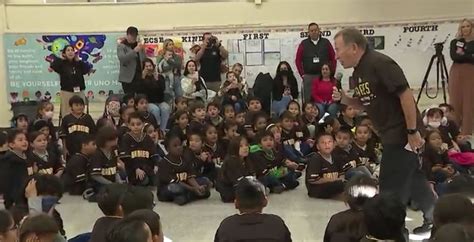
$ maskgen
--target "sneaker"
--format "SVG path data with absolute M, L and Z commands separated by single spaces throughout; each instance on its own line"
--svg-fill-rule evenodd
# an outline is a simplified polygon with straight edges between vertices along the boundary
M 413 232 L 415 234 L 422 234 L 430 232 L 433 226 L 433 224 L 431 223 L 422 223 L 424 224 L 414 229 Z
M 87 199 L 89 201 L 87 202 L 96 203 L 97 203 L 97 194 L 95 194 L 91 196 Z
M 301 177 L 302 176 L 302 172 L 298 170 L 297 170 L 293 173 L 295 173 L 295 178 L 297 179 Z
M 272 190 L 271 190 L 273 193 L 280 194 L 284 191 L 285 191 L 285 187 L 281 186 L 275 186 L 275 188 L 274 186 Z
M 266 195 L 270 194 L 271 190 L 269 189 L 271 188 L 265 187 L 265 195 Z
M 188 202 L 188 198 L 187 200 L 186 196 L 182 195 L 180 196 L 178 196 L 174 198 L 173 202 L 176 204 L 181 206 L 186 204 Z

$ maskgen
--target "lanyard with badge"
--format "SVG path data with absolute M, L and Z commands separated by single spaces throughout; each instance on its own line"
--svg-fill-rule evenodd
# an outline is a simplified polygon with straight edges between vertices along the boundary
M 74 86 L 73 88 L 73 92 L 76 93 L 82 92 L 81 91 L 81 90 L 79 86 Z M 72 70 L 71 72 L 72 76 L 76 76 L 77 73 L 75 65 L 74 67 L 73 65 Z M 72 79 L 75 80 L 75 78 Z
M 320 63 L 320 58 L 318 56 L 314 56 L 313 59 L 313 63 L 316 64 Z

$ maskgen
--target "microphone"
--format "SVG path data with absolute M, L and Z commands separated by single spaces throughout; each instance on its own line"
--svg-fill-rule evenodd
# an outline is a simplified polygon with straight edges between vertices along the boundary
M 339 72 L 337 72 L 335 76 L 336 82 L 336 86 L 338 90 L 342 90 L 342 83 L 341 81 L 343 77 L 343 73 Z

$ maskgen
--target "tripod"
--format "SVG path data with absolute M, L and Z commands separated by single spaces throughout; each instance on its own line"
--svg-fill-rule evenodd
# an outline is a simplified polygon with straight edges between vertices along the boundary
M 444 103 L 447 103 L 446 92 L 446 83 L 448 83 L 448 73 L 446 65 L 445 58 L 442 52 L 443 50 L 443 43 L 435 43 L 435 49 L 436 53 L 432 57 L 430 61 L 426 72 L 424 77 L 420 91 L 417 98 L 417 104 L 418 104 L 422 94 L 424 88 L 425 88 L 426 96 L 431 99 L 437 98 L 439 91 L 439 87 L 440 77 L 441 75 L 441 81 L 442 89 L 443 93 Z M 430 96 L 428 92 L 428 78 L 435 59 L 436 59 L 436 82 L 437 90 L 435 96 Z

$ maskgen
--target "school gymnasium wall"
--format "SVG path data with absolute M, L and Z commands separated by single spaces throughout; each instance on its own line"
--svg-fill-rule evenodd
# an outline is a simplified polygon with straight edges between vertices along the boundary
M 8 126 L 11 115 L 9 111 L 8 96 L 9 81 L 5 49 L 13 48 L 13 43 L 4 42 L 5 39 L 32 34 L 111 34 L 123 32 L 128 25 L 133 25 L 155 37 L 175 37 L 192 36 L 208 30 L 213 30 L 222 34 L 222 38 L 231 47 L 236 40 L 254 37 L 256 33 L 267 33 L 268 39 L 280 39 L 280 59 L 293 63 L 292 53 L 308 23 L 314 21 L 320 23 L 330 40 L 340 27 L 352 25 L 366 29 L 365 35 L 375 37 L 384 36 L 384 49 L 402 65 L 413 86 L 419 86 L 429 58 L 435 52 L 430 45 L 433 41 L 442 41 L 446 38 L 452 38 L 456 31 L 457 25 L 456 21 L 465 17 L 473 17 L 474 3 L 470 0 L 455 0 L 451 1 L 435 0 L 402 1 L 390 0 L 381 1 L 373 0 L 354 1 L 350 0 L 263 0 L 260 5 L 252 0 L 243 1 L 180 3 L 94 4 L 90 3 L 62 4 L 43 4 L 43 0 L 0 0 L 0 91 L 0 127 Z M 271 74 L 276 67 L 264 64 L 275 62 L 277 58 L 276 51 L 266 54 L 265 49 L 266 38 L 262 38 L 261 61 L 258 52 L 243 52 L 243 58 L 251 64 L 250 70 L 265 67 Z M 234 53 L 233 58 L 242 58 L 240 53 Z M 407 53 L 411 53 L 419 58 L 408 58 Z M 249 78 L 256 71 L 248 71 Z M 351 71 L 344 71 L 346 79 Z M 380 45 L 381 38 L 375 38 Z M 189 43 L 183 43 L 184 50 Z

